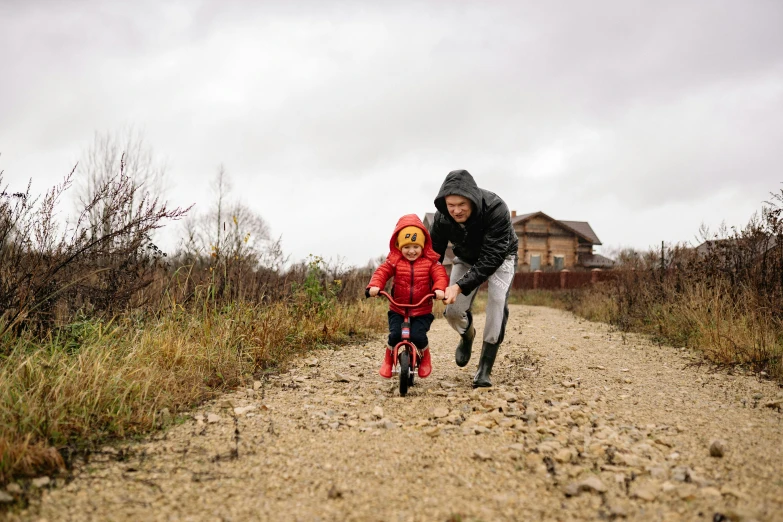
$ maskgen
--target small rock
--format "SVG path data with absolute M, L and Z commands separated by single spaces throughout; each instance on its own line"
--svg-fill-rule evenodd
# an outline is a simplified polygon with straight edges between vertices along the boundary
M 442 407 L 438 407 L 433 410 L 433 416 L 436 418 L 442 418 L 448 416 L 449 412 L 448 408 Z
M 566 463 L 571 461 L 572 455 L 571 450 L 567 448 L 564 448 L 555 453 L 555 460 L 561 463 Z
M 4 491 L 0 490 L 0 503 L 10 503 L 14 502 L 14 497 L 8 493 Z
M 480 449 L 474 451 L 473 457 L 477 459 L 478 460 L 485 461 L 492 460 L 492 455 L 488 452 L 484 450 Z
M 652 478 L 660 480 L 665 480 L 668 476 L 668 472 L 665 467 L 657 466 L 649 468 L 649 472 Z
M 20 494 L 22 493 L 22 489 L 20 485 L 16 483 L 10 483 L 6 488 L 7 491 L 12 494 Z
M 677 488 L 677 493 L 680 499 L 686 501 L 694 500 L 696 497 L 696 487 L 692 484 L 683 484 Z
M 332 485 L 328 491 L 326 496 L 330 499 L 339 499 L 343 497 L 343 493 L 334 485 Z
M 262 387 L 262 382 L 257 380 L 253 382 L 253 390 L 257 391 L 259 389 Z
M 319 361 L 317 358 L 313 357 L 311 358 L 310 358 L 305 361 L 308 366 L 313 367 L 317 366 L 319 362 Z
M 668 493 L 676 490 L 678 486 L 668 481 L 662 483 L 661 488 L 664 493 Z
M 235 407 L 233 411 L 237 415 L 243 415 L 247 413 L 256 409 L 256 405 L 247 405 L 249 406 L 239 407 Z
M 207 416 L 207 422 L 210 424 L 218 423 L 221 419 L 222 418 L 218 415 L 213 413 L 209 413 Z
M 638 498 L 647 501 L 654 501 L 657 495 L 655 491 L 648 485 L 644 485 L 636 488 L 632 494 L 632 498 Z
M 396 423 L 389 419 L 384 419 L 378 420 L 378 427 L 390 430 L 395 429 L 398 427 Z
M 617 518 L 622 518 L 627 517 L 627 509 L 623 506 L 618 504 L 614 504 L 610 509 L 610 516 Z
M 372 415 L 377 418 L 383 418 L 384 414 L 384 409 L 380 406 L 375 406 L 372 412 Z
M 41 488 L 47 486 L 51 481 L 49 477 L 48 476 L 44 476 L 42 477 L 34 478 L 31 482 L 33 486 L 37 488 Z
M 579 487 L 576 483 L 571 483 L 564 487 L 564 494 L 569 497 L 577 496 L 580 492 Z
M 597 476 L 591 476 L 578 483 L 578 487 L 580 491 L 588 491 L 592 492 L 603 493 L 607 491 L 607 488 Z
M 748 522 L 756 520 L 756 515 L 750 511 L 742 508 L 736 507 L 736 508 L 728 508 L 724 514 L 726 518 L 732 522 Z
M 672 480 L 679 482 L 686 482 L 690 480 L 691 472 L 690 468 L 686 467 L 680 467 L 672 470 L 672 474 L 671 476 Z
M 355 382 L 359 380 L 359 378 L 355 376 L 351 375 L 341 374 L 337 373 L 339 374 L 335 374 L 334 379 L 335 382 L 345 382 L 343 383 Z
M 435 437 L 439 435 L 442 429 L 438 426 L 434 426 L 432 427 L 426 428 L 424 431 L 425 434 L 431 437 Z
M 720 439 L 716 439 L 711 442 L 709 448 L 710 456 L 719 458 L 724 456 L 725 452 L 727 451 L 726 442 Z
M 720 491 L 722 495 L 732 496 L 738 499 L 744 499 L 745 495 L 740 491 L 729 486 L 724 486 L 721 487 Z M 10 492 L 10 485 L 9 488 Z
M 712 497 L 714 498 L 721 497 L 721 493 L 717 488 L 711 487 L 705 487 L 700 490 L 700 491 L 703 496 L 708 497 Z

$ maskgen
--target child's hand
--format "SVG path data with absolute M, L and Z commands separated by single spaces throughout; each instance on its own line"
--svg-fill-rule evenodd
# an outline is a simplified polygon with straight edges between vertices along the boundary
M 436 290 L 434 291 L 436 300 L 443 300 L 445 296 L 444 292 L 441 290 Z
M 377 296 L 380 290 L 380 288 L 378 287 L 370 287 L 369 290 L 369 294 L 372 298 L 373 297 Z

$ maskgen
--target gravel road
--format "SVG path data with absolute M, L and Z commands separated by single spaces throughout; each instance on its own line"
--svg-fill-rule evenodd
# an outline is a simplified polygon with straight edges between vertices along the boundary
M 77 467 L 69 484 L 59 478 L 44 486 L 26 511 L 6 516 L 13 520 L 130 520 L 441 521 L 570 520 L 783 520 L 783 390 L 774 383 L 747 375 L 732 375 L 700 363 L 696 355 L 618 332 L 603 324 L 586 322 L 564 311 L 513 305 L 506 338 L 493 373 L 494 388 L 473 390 L 470 385 L 478 354 L 466 368 L 457 368 L 453 361 L 457 336 L 441 318 L 431 328 L 434 373 L 413 387 L 406 398 L 399 397 L 394 383 L 377 376 L 385 339 L 334 350 L 317 350 L 284 374 L 227 395 L 197 409 L 186 421 L 145 442 L 108 447 Z M 484 316 L 475 317 L 480 339 Z

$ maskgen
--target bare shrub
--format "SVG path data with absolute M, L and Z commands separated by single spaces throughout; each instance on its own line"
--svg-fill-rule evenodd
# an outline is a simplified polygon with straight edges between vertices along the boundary
M 43 333 L 54 325 L 58 308 L 69 317 L 78 309 L 86 310 L 93 314 L 114 314 L 126 308 L 134 294 L 151 283 L 157 270 L 157 250 L 150 247 L 149 234 L 162 226 L 165 221 L 182 218 L 187 211 L 179 208 L 171 210 L 147 193 L 139 194 L 139 188 L 129 177 L 121 163 L 119 172 L 95 188 L 93 199 L 86 204 L 74 222 L 59 223 L 57 219 L 56 209 L 64 193 L 72 186 L 73 171 L 39 200 L 32 198 L 28 191 L 11 202 L 6 198 L 0 205 L 0 235 L 2 247 L 0 254 L 0 334 L 23 325 Z M 88 215 L 97 207 L 104 209 L 103 225 L 98 229 L 89 225 Z M 4 185 L 0 175 L 0 187 Z

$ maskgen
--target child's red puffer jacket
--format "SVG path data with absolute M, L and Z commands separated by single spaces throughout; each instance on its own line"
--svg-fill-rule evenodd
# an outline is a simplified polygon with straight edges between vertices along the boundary
M 440 256 L 433 250 L 429 233 L 416 214 L 409 214 L 400 218 L 391 237 L 390 244 L 390 251 L 384 263 L 375 271 L 367 288 L 376 287 L 383 289 L 390 277 L 394 276 L 394 283 L 391 294 L 394 300 L 403 304 L 414 304 L 420 301 L 424 296 L 437 290 L 445 291 L 449 281 L 448 276 L 443 266 L 439 262 Z M 419 228 L 424 232 L 425 242 L 422 255 L 413 262 L 408 261 L 396 246 L 397 237 L 400 231 L 407 226 L 414 226 Z M 411 317 L 424 315 L 432 313 L 432 301 L 428 300 L 420 306 L 409 311 Z M 405 310 L 390 304 L 390 310 L 405 316 Z

